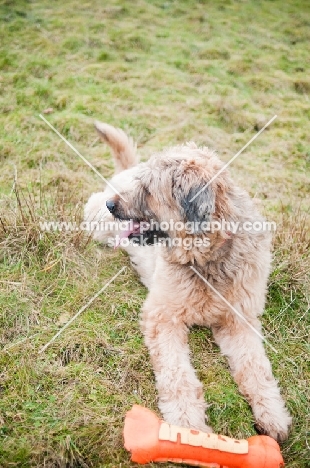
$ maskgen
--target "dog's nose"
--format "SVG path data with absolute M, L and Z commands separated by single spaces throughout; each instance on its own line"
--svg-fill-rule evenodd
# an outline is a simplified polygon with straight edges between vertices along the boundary
M 113 213 L 115 209 L 115 204 L 113 200 L 109 200 L 107 201 L 106 202 L 106 206 L 110 212 L 111 213 Z

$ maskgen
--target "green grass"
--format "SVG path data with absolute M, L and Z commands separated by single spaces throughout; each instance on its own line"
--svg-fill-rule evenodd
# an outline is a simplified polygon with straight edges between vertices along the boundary
M 0 187 L 0 321 L 1 325 L 0 378 L 0 467 L 94 468 L 131 466 L 128 453 L 123 449 L 121 430 L 125 413 L 133 403 L 140 403 L 157 411 L 153 374 L 139 328 L 139 310 L 146 295 L 123 252 L 100 248 L 80 233 L 39 233 L 38 220 L 80 220 L 82 208 L 90 193 L 102 188 L 101 180 L 54 134 L 38 115 L 50 107 L 53 111 L 45 117 L 105 176 L 111 176 L 113 169 L 108 150 L 100 144 L 92 125 L 94 119 L 100 119 L 125 129 L 136 139 L 143 158 L 166 146 L 191 139 L 217 150 L 223 160 L 228 161 L 276 113 L 279 118 L 238 157 L 230 169 L 234 178 L 259 200 L 268 218 L 280 223 L 275 239 L 275 260 L 263 322 L 266 336 L 279 352 L 267 351 L 294 421 L 289 440 L 281 447 L 288 468 L 306 468 L 309 457 L 309 317 L 307 292 L 309 288 L 309 181 L 310 149 L 309 142 L 310 86 L 309 72 L 310 4 L 304 1 L 150 1 L 63 1 L 0 1 Z M 211 423 L 215 431 L 237 437 L 247 437 L 254 433 L 252 412 L 232 381 L 225 358 L 220 355 L 208 329 L 194 328 L 190 338 L 193 362 L 204 385 Z M 67 319 L 75 314 L 124 264 L 129 267 L 43 354 L 37 354 Z

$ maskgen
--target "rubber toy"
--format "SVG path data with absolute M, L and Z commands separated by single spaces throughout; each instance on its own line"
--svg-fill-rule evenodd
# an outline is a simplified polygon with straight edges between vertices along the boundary
M 246 440 L 237 440 L 221 435 L 205 433 L 200 431 L 171 425 L 158 418 L 156 414 L 148 409 L 135 404 L 132 409 L 126 414 L 124 429 L 124 446 L 131 453 L 131 461 L 141 464 L 153 462 L 166 462 L 183 463 L 188 465 L 213 468 L 276 468 L 285 467 L 279 446 L 275 440 L 268 436 L 253 436 Z

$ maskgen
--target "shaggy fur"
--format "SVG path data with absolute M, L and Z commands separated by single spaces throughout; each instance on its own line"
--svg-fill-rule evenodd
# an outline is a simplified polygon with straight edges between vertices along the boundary
M 170 239 L 183 238 L 202 239 L 209 238 L 211 244 L 185 249 L 182 245 L 164 246 L 159 245 L 126 247 L 134 267 L 149 290 L 142 312 L 141 326 L 154 368 L 159 399 L 159 407 L 166 422 L 211 432 L 211 427 L 206 426 L 205 404 L 202 385 L 198 380 L 190 361 L 188 338 L 189 327 L 195 324 L 210 327 L 222 352 L 228 359 L 232 374 L 240 389 L 252 408 L 258 430 L 280 441 L 286 439 L 291 420 L 283 401 L 260 337 L 227 306 L 223 300 L 208 287 L 190 266 L 194 267 L 261 334 L 261 325 L 258 318 L 264 308 L 267 281 L 270 269 L 270 232 L 240 231 L 234 234 L 221 231 L 213 233 L 202 231 L 198 228 L 191 234 L 171 228 L 167 233 Z M 118 190 L 125 200 L 108 188 L 104 192 L 92 194 L 85 208 L 85 220 L 132 219 L 136 222 L 155 220 L 159 222 L 172 220 L 181 222 L 220 220 L 245 222 L 263 221 L 248 194 L 233 183 L 225 169 L 195 199 L 190 201 L 222 168 L 222 163 L 214 153 L 206 148 L 199 148 L 193 143 L 168 149 L 151 157 L 147 163 L 138 163 L 133 143 L 123 132 L 105 124 L 97 123 L 96 127 L 103 140 L 111 146 L 119 173 L 111 179 L 111 184 Z M 96 240 L 105 241 L 115 231 L 93 232 Z M 113 216 L 106 207 L 106 201 L 114 202 Z

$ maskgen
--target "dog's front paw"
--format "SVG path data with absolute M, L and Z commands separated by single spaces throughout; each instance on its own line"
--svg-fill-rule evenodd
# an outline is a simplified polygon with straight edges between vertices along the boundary
M 163 418 L 167 423 L 187 428 L 191 428 L 208 433 L 213 433 L 212 428 L 206 424 L 206 418 L 205 411 L 206 405 L 204 401 L 198 400 L 174 399 L 176 400 L 162 401 L 164 400 L 159 401 L 159 407 L 163 415 Z
M 270 436 L 279 442 L 279 443 L 284 441 L 287 439 L 292 421 L 292 419 L 288 411 L 284 406 L 282 400 L 280 405 L 277 401 L 271 409 L 267 407 L 262 404 L 256 406 L 254 411 L 256 423 L 255 426 L 256 430 L 261 434 Z

